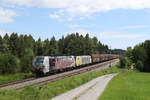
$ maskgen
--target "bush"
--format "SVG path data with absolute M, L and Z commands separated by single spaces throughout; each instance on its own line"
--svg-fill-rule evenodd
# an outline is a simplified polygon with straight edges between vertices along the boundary
M 145 41 L 145 42 L 135 46 L 133 49 L 128 49 L 126 52 L 126 56 L 127 60 L 123 61 L 125 62 L 127 66 L 132 64 L 140 71 L 146 72 L 150 72 L 150 40 L 149 40 Z
M 145 63 L 144 66 L 144 71 L 149 72 L 150 72 L 150 40 L 146 40 L 143 44 L 144 50 L 145 48 L 146 56 L 147 56 L 144 63 Z
M 120 57 L 120 63 L 119 67 L 122 68 L 126 68 L 130 69 L 132 65 L 132 61 L 127 57 Z
M 17 73 L 20 69 L 20 65 L 19 67 L 20 63 L 20 60 L 16 57 L 12 55 L 9 53 L 7 54 L 0 54 L 0 74 L 10 74 Z
M 125 57 L 120 57 L 119 60 L 120 58 L 120 63 L 119 68 L 125 68 L 126 66 L 126 61 Z
M 141 71 L 144 71 L 144 65 L 142 61 L 139 60 L 135 63 L 135 67 Z
M 135 65 L 136 68 L 141 71 L 145 71 L 145 66 L 146 68 L 145 64 L 148 62 L 146 62 L 147 56 L 146 52 L 143 46 L 142 45 L 138 45 L 134 47 L 133 52 L 133 61 Z

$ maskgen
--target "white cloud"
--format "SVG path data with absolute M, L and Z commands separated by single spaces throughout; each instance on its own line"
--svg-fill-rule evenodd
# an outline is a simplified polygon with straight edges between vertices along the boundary
M 0 0 L 1 4 L 7 4 L 17 6 L 33 6 L 49 8 L 73 8 L 79 10 L 79 7 L 80 9 L 81 7 L 80 12 L 86 12 L 95 11 L 95 9 L 102 11 L 106 10 L 110 10 L 118 8 L 133 9 L 150 8 L 150 1 L 148 0 L 125 0 L 127 1 L 121 0 L 93 0 L 95 1 L 91 0 L 73 0 L 75 1 L 69 0 Z M 77 11 L 72 9 L 70 9 L 72 13 L 72 11 Z M 91 9 L 92 7 L 93 9 L 93 10 Z
M 128 26 L 120 27 L 118 29 L 124 30 L 129 29 L 137 29 L 148 28 L 148 26 L 144 25 L 136 25 L 132 26 Z
M 112 49 L 117 48 L 125 49 L 130 46 L 133 46 L 139 43 L 144 41 L 146 39 L 150 38 L 149 34 L 144 33 L 144 34 L 129 33 L 125 33 L 111 32 L 102 32 L 98 33 L 94 33 L 94 37 L 95 36 L 101 41 L 103 42 L 101 43 L 104 43 L 112 47 Z
M 27 7 L 32 6 L 36 3 L 33 2 L 36 0 L 0 0 L 0 5 L 4 6 L 8 6 L 9 4 L 10 7 L 19 6 L 29 6 Z
M 69 24 L 69 26 L 68 24 L 69 28 L 73 29 L 78 28 L 82 25 L 76 24 Z
M 132 33 L 128 33 L 124 34 L 126 33 L 122 33 L 108 32 L 102 32 L 104 33 L 100 33 L 99 36 L 100 38 L 107 39 L 134 39 L 146 37 L 146 34 L 138 34 Z
M 72 30 L 77 29 L 77 31 L 79 27 L 80 29 L 83 28 L 83 29 L 93 27 L 97 25 L 95 24 L 70 24 L 66 25 L 71 29 L 74 29 Z
M 56 14 L 49 14 L 49 17 L 53 19 L 60 19 L 60 16 Z
M 62 12 L 69 15 L 68 16 L 71 20 L 70 16 L 73 19 L 74 16 L 82 16 L 86 17 L 92 15 L 94 13 L 108 11 L 120 8 L 123 9 L 135 9 L 135 10 L 139 9 L 150 8 L 150 0 L 1 0 L 0 3 L 0 5 L 8 5 L 17 6 L 34 7 L 51 8 L 60 8 L 56 11 L 59 11 L 60 9 L 64 11 Z
M 111 45 L 112 48 L 119 48 L 126 49 L 127 47 L 137 45 L 137 44 L 142 42 L 150 38 L 149 34 L 147 33 L 140 34 L 132 33 L 125 33 L 127 34 L 123 33 L 111 32 L 102 32 L 104 33 L 100 33 L 99 35 L 97 34 L 98 37 L 102 42 L 103 43 L 110 45 Z
M 14 11 L 6 9 L 0 8 L 0 23 L 8 23 L 13 22 L 13 18 L 11 18 L 17 15 Z
M 78 33 L 83 35 L 84 37 L 87 33 L 92 37 L 96 36 L 98 39 L 105 39 L 105 40 L 109 39 L 113 40 L 111 39 L 124 39 L 128 40 L 141 38 L 145 38 L 149 35 L 145 34 L 141 34 L 129 33 L 124 33 L 110 32 L 94 32 L 89 30 L 83 29 L 75 29 L 68 32 L 63 33 L 65 34 L 69 34 L 78 32 Z

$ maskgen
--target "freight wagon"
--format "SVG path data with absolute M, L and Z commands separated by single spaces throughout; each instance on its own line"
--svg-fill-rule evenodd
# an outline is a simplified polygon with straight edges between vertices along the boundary
M 92 63 L 92 59 L 91 56 L 77 56 L 75 57 L 76 59 L 75 58 L 76 66 L 81 66 L 86 65 Z
M 32 71 L 37 75 L 39 75 L 44 74 L 44 75 L 51 72 L 58 71 L 66 69 L 75 68 L 83 66 L 90 64 L 98 63 L 101 62 L 111 60 L 119 57 L 117 56 L 119 55 L 109 54 L 90 54 L 92 55 L 80 56 L 38 56 L 34 58 L 33 63 L 33 67 Z

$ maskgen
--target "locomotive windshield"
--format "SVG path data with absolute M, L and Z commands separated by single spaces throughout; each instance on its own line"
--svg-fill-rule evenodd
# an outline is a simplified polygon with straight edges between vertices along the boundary
M 43 57 L 40 57 L 36 58 L 36 63 L 43 63 L 44 59 Z

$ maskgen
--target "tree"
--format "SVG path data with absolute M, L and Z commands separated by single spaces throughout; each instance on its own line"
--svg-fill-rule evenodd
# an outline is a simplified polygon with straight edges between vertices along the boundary
M 125 50 L 119 49 L 113 49 L 112 51 L 111 49 L 111 54 L 114 54 L 125 55 Z
M 58 44 L 59 55 L 60 54 L 65 54 L 65 46 L 66 48 L 65 43 L 65 39 L 63 35 L 61 39 L 59 39 Z
M 39 38 L 35 45 L 35 51 L 37 56 L 42 56 L 44 54 L 43 43 L 40 38 Z
M 93 37 L 92 41 L 93 39 L 93 50 L 94 48 L 93 53 L 95 54 L 99 54 L 98 46 L 99 46 L 98 40 L 97 37 Z
M 56 41 L 54 36 L 53 36 L 50 41 L 50 43 L 49 54 L 54 55 L 58 54 L 58 46 L 57 41 Z
M 84 42 L 85 48 L 84 47 L 85 54 L 92 54 L 93 52 L 93 46 L 94 44 L 92 40 L 89 36 L 89 34 L 86 34 Z
M 4 54 L 0 54 L 0 74 L 13 74 L 19 72 L 20 68 L 20 60 L 16 57 L 12 55 L 9 53 L 2 53 Z
M 8 47 L 4 39 L 0 36 L 0 52 L 3 53 L 7 52 L 8 51 Z
M 144 65 L 146 58 L 147 60 L 147 56 L 145 50 L 141 45 L 137 45 L 136 47 L 135 45 L 135 49 L 134 47 L 132 54 L 133 52 L 133 62 L 135 63 L 135 67 L 141 71 L 144 71 L 146 69 L 144 67 L 145 63 Z M 140 63 L 141 66 L 139 66 Z
M 21 58 L 24 54 L 25 44 L 26 42 L 24 40 L 24 35 L 20 35 L 19 39 L 18 48 L 18 57 Z
M 150 40 L 146 40 L 142 45 L 142 46 L 145 50 L 147 58 L 146 56 L 144 66 L 144 71 L 150 72 Z
M 0 36 L 0 70 L 0 74 L 10 73 L 14 73 L 19 72 L 19 69 L 22 72 L 30 72 L 31 70 L 33 57 L 35 56 L 54 55 L 60 54 L 65 55 L 86 55 L 94 53 L 106 53 L 110 50 L 108 50 L 108 46 L 103 44 L 99 41 L 98 41 L 97 37 L 90 38 L 89 34 L 86 34 L 86 36 L 80 35 L 77 33 L 70 34 L 65 37 L 64 36 L 60 39 L 57 41 L 54 36 L 50 39 L 42 40 L 39 38 L 38 40 L 34 40 L 34 38 L 30 35 L 18 35 L 17 33 L 13 33 L 9 36 L 7 33 L 3 38 Z M 10 67 L 11 64 L 14 67 Z M 7 66 L 6 68 L 4 67 Z M 15 69 L 10 69 L 13 68 Z
M 13 53 L 13 55 L 18 57 L 20 55 L 18 55 L 19 41 L 17 33 L 12 33 L 9 39 L 9 48 L 12 55 Z
M 47 39 L 46 39 L 43 44 L 43 48 L 44 50 L 43 55 L 50 55 L 49 50 L 50 52 L 50 41 Z
M 4 44 L 3 45 L 5 49 L 5 52 L 10 52 L 9 47 L 9 37 L 7 33 L 6 33 L 4 37 L 3 38 L 3 42 Z
M 32 68 L 32 62 L 34 55 L 33 50 L 29 48 L 28 48 L 24 50 L 24 55 L 21 59 L 21 72 L 26 72 L 24 73 L 31 72 Z

